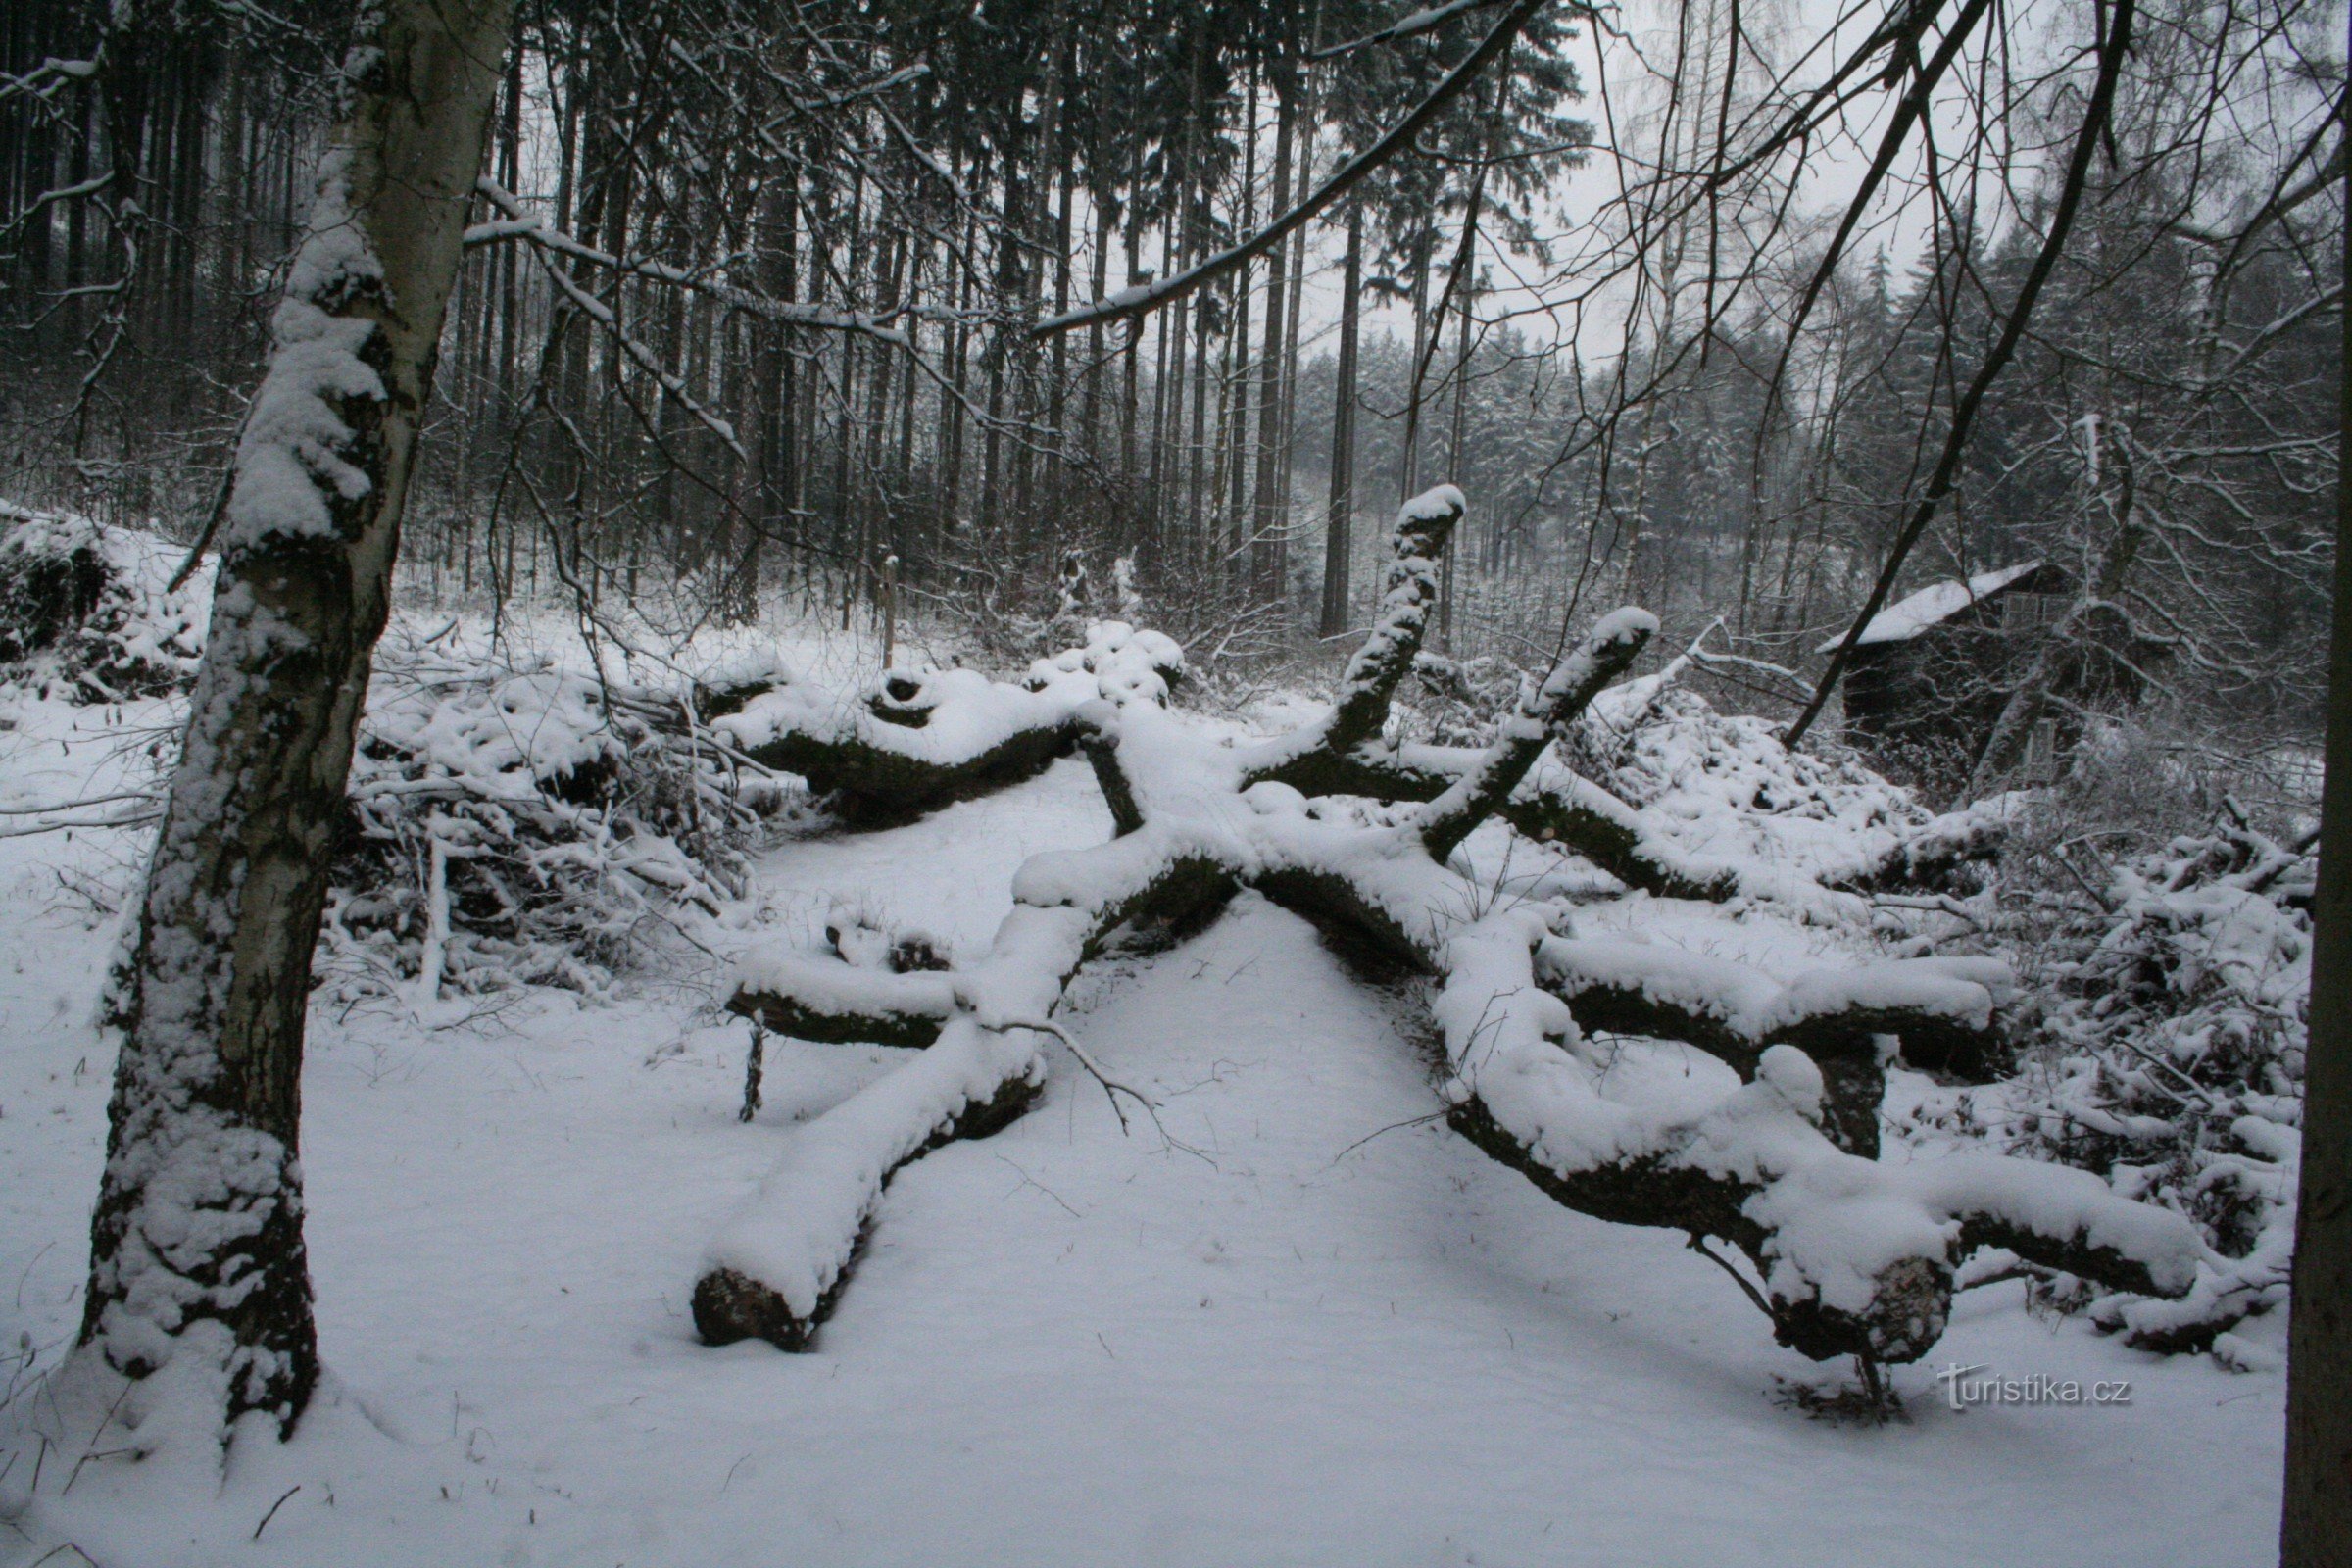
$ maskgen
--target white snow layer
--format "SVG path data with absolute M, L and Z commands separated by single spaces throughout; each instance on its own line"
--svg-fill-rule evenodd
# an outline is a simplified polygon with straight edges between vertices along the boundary
M 1908 640 L 2038 568 L 2043 563 L 2034 560 L 1975 575 L 1965 580 L 1952 579 L 1936 582 L 1881 611 L 1867 625 L 1857 643 L 1861 645 Z M 1818 654 L 1831 654 L 1845 641 L 1843 632 L 1816 648 Z
M 877 1209 L 858 1282 L 811 1355 L 696 1344 L 681 1294 L 712 1233 L 786 1142 L 906 1054 L 770 1041 L 768 1119 L 738 1125 L 744 1025 L 701 1023 L 695 996 L 659 992 L 594 1008 L 543 992 L 471 1031 L 433 1030 L 394 1008 L 316 1011 L 305 1090 L 308 1236 L 330 1383 L 292 1445 L 240 1446 L 232 1466 L 130 1467 L 78 1427 L 26 1506 L 30 1456 L 0 1473 L 1 1552 L 173 1568 L 630 1563 L 638 1565 L 1557 1563 L 1683 1568 L 2055 1562 L 2249 1567 L 2275 1558 L 2281 1376 L 2156 1355 L 2020 1310 L 2015 1285 L 1964 1295 L 1935 1363 L 1894 1370 L 1911 1418 L 1878 1431 L 1815 1424 L 1764 1397 L 1775 1377 L 1816 1376 L 1676 1233 L 1606 1224 L 1566 1210 L 1441 1126 L 1413 1040 L 1300 922 L 1246 894 L 1218 925 L 1127 980 L 1093 986 L 1062 1017 L 1107 1063 L 1159 1094 L 1170 1130 L 1205 1159 L 1122 1132 L 1094 1086 L 1057 1070 L 1038 1110 L 992 1140 L 947 1147 L 903 1172 Z M 132 834 L 0 841 L 0 1298 L 45 1368 L 77 1327 L 90 1197 L 102 1155 L 111 1049 L 88 1022 L 110 935 L 58 901 L 54 871 L 108 877 Z M 1067 760 L 1027 784 L 891 832 L 789 844 L 760 867 L 770 888 L 884 898 L 963 937 L 994 924 L 1014 867 L 1037 845 L 1100 840 L 1106 820 L 1083 762 Z M 0 747 L 11 793 L 59 799 L 164 704 L 112 711 L 30 702 Z M 2131 1382 L 2128 1406 L 1948 1409 L 1934 1374 L 1945 1360 L 2004 1374 Z

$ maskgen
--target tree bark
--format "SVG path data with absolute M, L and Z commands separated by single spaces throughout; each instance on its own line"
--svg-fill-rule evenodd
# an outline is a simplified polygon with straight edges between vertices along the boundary
M 2315 900 L 2302 1162 L 2292 1287 L 2281 1559 L 2284 1568 L 2341 1568 L 2352 1563 L 2352 490 L 2339 482 L 2334 594 L 2320 878 Z M 2345 313 L 2339 431 L 2352 439 L 2352 313 Z M 2352 283 L 2352 251 L 2342 262 Z
M 1288 592 L 1280 531 L 1288 526 L 1287 498 L 1279 487 L 1283 409 L 1282 382 L 1284 335 L 1289 324 L 1286 304 L 1288 247 L 1278 246 L 1271 252 L 1261 380 L 1253 518 L 1251 524 L 1253 573 L 1260 599 L 1278 598 Z M 1279 63 L 1273 78 L 1278 110 L 1272 209 L 1277 215 L 1289 207 L 1298 90 L 1295 69 L 1286 61 Z
M 1345 633 L 1349 607 L 1349 581 L 1352 545 L 1354 444 L 1353 440 L 1360 316 L 1363 213 L 1360 203 L 1349 206 L 1341 311 L 1341 332 L 1336 371 L 1334 421 L 1322 599 L 1319 634 L 1327 640 Z
M 312 958 L 373 646 L 384 624 L 399 524 L 506 45 L 507 0 L 388 0 L 347 60 L 339 123 L 321 170 L 313 220 L 274 324 L 275 349 L 239 452 L 211 633 L 133 942 L 109 990 L 109 1019 L 122 1033 L 106 1165 L 96 1210 L 81 1349 L 135 1380 L 188 1353 L 217 1361 L 228 1419 L 263 1410 L 284 1427 L 300 1414 L 318 1374 L 298 1161 L 299 1081 Z

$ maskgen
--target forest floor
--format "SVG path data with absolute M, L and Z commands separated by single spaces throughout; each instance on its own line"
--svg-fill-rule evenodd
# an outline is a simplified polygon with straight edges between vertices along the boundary
M 489 1013 L 422 1019 L 391 1002 L 314 1011 L 303 1128 L 311 1255 L 329 1386 L 289 1445 L 236 1450 L 225 1481 L 58 1448 L 24 1541 L 0 1531 L 0 1563 L 384 1565 L 1250 1564 L 2037 1564 L 2227 1567 L 2274 1560 L 2282 1380 L 2132 1351 L 2076 1321 L 2030 1316 L 2015 1283 L 1967 1293 L 1933 1359 L 1895 1372 L 1905 1415 L 1883 1428 L 1812 1420 L 1788 1392 L 1843 1376 L 1772 1346 L 1764 1319 L 1676 1233 L 1614 1226 L 1566 1211 L 1444 1127 L 1409 1009 L 1350 975 L 1302 922 L 1247 894 L 1210 928 L 1158 957 L 1102 965 L 1073 995 L 1072 1028 L 1111 1069 L 1157 1091 L 1169 1143 L 1146 1121 L 1123 1133 L 1102 1092 L 1060 1054 L 1040 1107 L 998 1137 L 949 1146 L 903 1171 L 885 1197 L 860 1266 L 809 1354 L 698 1343 L 685 1304 L 704 1247 L 804 1118 L 884 1069 L 883 1048 L 771 1046 L 764 1114 L 738 1122 L 747 1026 L 714 1010 L 711 960 L 601 1004 L 536 990 Z M 0 841 L 0 1341 L 53 1364 L 76 1325 L 112 1064 L 92 1008 L 143 836 L 87 830 Z M 892 832 L 785 842 L 756 866 L 769 935 L 859 902 L 969 947 L 986 943 L 1024 855 L 1100 840 L 1109 821 L 1085 764 L 1066 760 L 1030 783 Z M 121 736 L 107 711 L 28 704 L 0 744 L 0 806 L 84 791 Z M 2129 1405 L 1948 1408 L 1934 1373 L 1954 1362 L 2005 1377 L 2131 1381 Z

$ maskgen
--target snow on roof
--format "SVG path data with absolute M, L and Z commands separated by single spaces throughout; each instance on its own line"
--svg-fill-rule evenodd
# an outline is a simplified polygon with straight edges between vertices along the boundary
M 1978 574 L 1964 581 L 1946 580 L 1933 584 L 1879 612 L 1858 640 L 1859 645 L 1907 640 L 2039 568 L 2042 563 L 2035 560 Z M 1845 639 L 1842 632 L 1816 648 L 1821 655 L 1834 652 Z

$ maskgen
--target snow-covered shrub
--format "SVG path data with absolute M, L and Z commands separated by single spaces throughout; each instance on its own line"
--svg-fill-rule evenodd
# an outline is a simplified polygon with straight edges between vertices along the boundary
M 1089 622 L 1083 644 L 1033 662 L 1022 684 L 1030 691 L 1045 691 L 1061 677 L 1080 672 L 1095 675 L 1103 697 L 1118 702 L 1141 700 L 1164 704 L 1187 672 L 1183 651 L 1173 639 L 1157 631 L 1135 627 L 1119 619 Z
M 152 695 L 183 686 L 191 679 L 201 655 L 210 604 L 212 572 L 208 564 L 175 590 L 170 584 L 186 551 L 151 532 L 104 525 L 83 517 L 38 513 L 0 502 L 0 677 L 31 685 L 47 696 L 92 704 Z
M 1793 751 L 1781 742 L 1776 724 L 1762 717 L 1721 713 L 1700 694 L 1664 671 L 1605 692 L 1571 739 L 1580 769 L 1637 807 L 1661 807 L 1675 814 L 1722 813 L 1837 825 L 1841 830 L 1886 827 L 1912 831 L 1925 826 L 1935 816 L 1912 794 L 1842 750 Z
M 550 666 L 517 670 L 396 656 L 385 660 L 370 695 L 350 785 L 351 828 L 337 859 L 324 938 L 341 989 L 358 995 L 411 982 L 427 1002 L 444 988 L 473 994 L 530 981 L 600 992 L 644 940 L 691 906 L 710 910 L 741 892 L 745 850 L 757 821 L 720 756 L 700 738 L 681 708 L 655 695 L 607 689 L 591 678 Z
M 2227 819 L 2215 833 L 2184 837 L 2117 864 L 2102 888 L 2084 879 L 2086 895 L 2027 958 L 2034 1001 L 2026 1016 L 2041 1034 L 2032 1067 L 1994 1096 L 2012 1150 L 2094 1171 L 2124 1193 L 2189 1217 L 2230 1265 L 2206 1270 L 2190 1297 L 2179 1302 L 2108 1297 L 2091 1304 L 2094 1318 L 2144 1349 L 2204 1349 L 2240 1320 L 2284 1300 L 2292 1242 L 2310 972 L 2309 858 Z
M 1853 894 L 1904 888 L 1916 893 L 1967 892 L 1981 885 L 1980 863 L 1993 856 L 2008 830 L 2006 801 L 1997 799 L 1940 816 L 1843 748 L 1789 749 L 1775 723 L 1759 716 L 1724 713 L 1679 678 L 1688 667 L 1678 660 L 1663 669 L 1603 693 L 1579 724 L 1563 735 L 1560 750 L 1567 770 L 1599 786 L 1659 852 L 1718 868 L 1717 881 L 1739 892 L 1803 900 L 1804 884 Z

